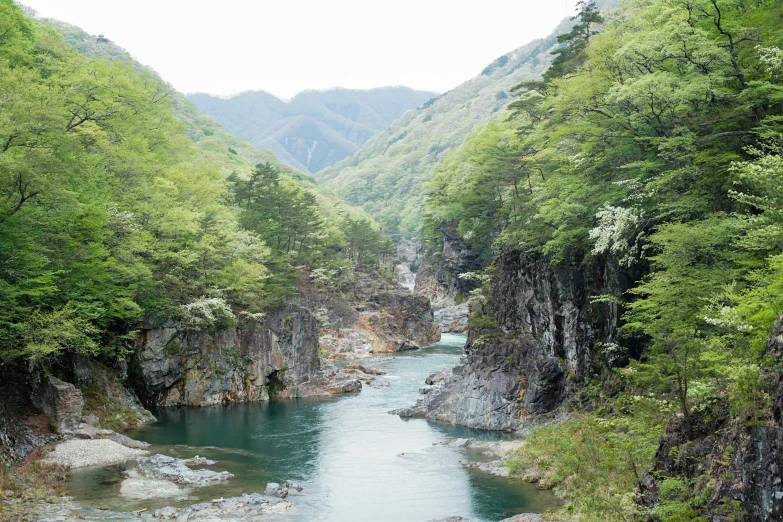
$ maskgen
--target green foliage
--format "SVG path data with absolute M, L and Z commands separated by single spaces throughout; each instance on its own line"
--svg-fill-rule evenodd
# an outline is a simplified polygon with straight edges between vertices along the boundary
M 577 5 L 579 13 L 571 19 L 577 21 L 571 30 L 557 38 L 558 43 L 566 44 L 551 53 L 556 56 L 550 67 L 543 76 L 545 82 L 566 76 L 572 71 L 583 65 L 587 58 L 586 48 L 591 38 L 596 34 L 604 20 L 593 1 L 580 0 Z
M 230 135 L 152 73 L 105 39 L 98 40 L 75 28 L 54 22 L 56 29 L 27 18 L 12 1 L 0 1 L 0 245 L 0 360 L 24 357 L 40 362 L 67 352 L 123 358 L 134 347 L 136 323 L 146 314 L 181 318 L 191 327 L 212 327 L 204 303 L 222 303 L 214 324 L 233 318 L 234 312 L 259 313 L 288 301 L 296 292 L 295 281 L 302 265 L 352 270 L 344 219 L 335 208 L 337 199 L 305 176 L 273 167 L 268 153 L 258 152 Z M 347 217 L 366 218 L 365 213 L 342 206 Z M 390 262 L 387 242 L 383 260 L 370 256 L 372 263 Z M 380 232 L 370 223 L 376 242 L 382 243 Z M 251 167 L 260 161 L 266 170 L 260 174 Z M 72 42 L 83 55 L 62 41 Z
M 535 41 L 492 63 L 487 72 L 403 115 L 387 129 L 368 141 L 357 154 L 320 172 L 320 181 L 348 202 L 362 207 L 388 230 L 406 235 L 420 235 L 424 213 L 425 195 L 421 186 L 430 180 L 450 151 L 460 146 L 468 136 L 490 121 L 507 116 L 502 110 L 508 103 L 505 93 L 521 81 L 539 77 L 545 70 L 551 59 L 548 52 L 557 44 L 553 36 L 541 41 Z
M 686 432 L 695 437 L 691 420 L 717 398 L 728 401 L 733 416 L 750 426 L 769 418 L 769 363 L 763 348 L 773 322 L 783 314 L 783 140 L 783 7 L 778 1 L 700 0 L 629 0 L 619 11 L 598 14 L 590 4 L 582 3 L 572 31 L 562 35 L 554 63 L 541 80 L 521 82 L 512 91 L 511 118 L 486 125 L 440 163 L 426 190 L 424 231 L 433 251 L 440 251 L 443 232 L 455 230 L 486 265 L 497 254 L 510 251 L 539 256 L 570 270 L 600 266 L 637 279 L 625 295 L 599 287 L 589 301 L 616 305 L 623 314 L 620 332 L 609 348 L 639 355 L 621 375 L 629 389 L 667 401 L 684 415 Z M 557 471 L 551 477 L 573 502 L 570 517 L 623 519 L 619 512 L 632 513 L 633 480 L 616 483 L 609 466 L 618 459 L 611 442 L 601 438 L 597 418 L 580 416 L 535 439 L 520 454 L 523 469 L 543 463 Z M 707 502 L 703 485 L 676 478 L 666 484 L 656 516 L 663 520 L 702 520 Z M 617 485 L 616 493 L 598 492 L 593 482 Z M 491 324 L 491 318 L 478 316 L 475 324 Z M 629 419 L 616 413 L 606 420 Z M 648 425 L 660 433 L 660 422 Z
M 525 439 L 525 443 L 512 455 L 507 464 L 511 473 L 545 486 L 557 489 L 567 501 L 563 509 L 555 514 L 557 518 L 578 521 L 604 520 L 620 522 L 630 520 L 642 510 L 634 502 L 637 481 L 654 455 L 670 407 L 667 403 L 647 396 L 632 396 L 616 401 L 613 407 L 623 413 L 610 415 L 600 413 L 575 415 L 568 420 L 535 428 Z

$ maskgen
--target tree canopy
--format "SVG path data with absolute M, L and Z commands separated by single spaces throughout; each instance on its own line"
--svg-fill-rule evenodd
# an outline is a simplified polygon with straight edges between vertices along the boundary
M 0 0 L 0 304 L 0 360 L 27 358 L 38 360 L 66 352 L 122 357 L 134 346 L 136 324 L 147 314 L 183 318 L 195 302 L 225 303 L 236 311 L 259 313 L 284 303 L 297 293 L 294 280 L 301 267 L 335 266 L 345 271 L 353 270 L 351 219 L 365 214 L 341 204 L 345 218 L 332 208 L 339 201 L 294 172 L 282 172 L 268 160 L 256 170 L 244 155 L 264 156 L 233 138 L 226 144 L 225 131 L 196 114 L 192 106 L 154 73 L 137 65 L 120 52 L 79 54 L 54 28 L 28 18 L 11 0 Z M 378 227 L 371 223 L 368 234 L 380 242 Z M 101 49 L 113 49 L 108 42 L 93 42 Z

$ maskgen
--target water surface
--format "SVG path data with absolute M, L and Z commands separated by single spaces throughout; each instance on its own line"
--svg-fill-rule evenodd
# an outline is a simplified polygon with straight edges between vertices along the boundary
M 494 521 L 523 512 L 541 512 L 557 504 L 552 494 L 520 481 L 495 477 L 463 467 L 464 452 L 442 443 L 461 437 L 499 439 L 504 435 L 430 422 L 419 419 L 403 420 L 387 411 L 413 404 L 426 376 L 436 370 L 454 366 L 459 358 L 466 337 L 446 334 L 442 341 L 419 351 L 361 360 L 362 364 L 385 370 L 389 386 L 377 389 L 365 386 L 361 393 L 334 399 L 302 399 L 196 408 L 180 407 L 154 411 L 160 422 L 130 435 L 150 443 L 152 452 L 185 458 L 197 455 L 219 461 L 212 469 L 232 471 L 237 477 L 224 485 L 194 490 L 193 495 L 202 501 L 249 492 L 262 492 L 266 483 L 293 480 L 304 486 L 303 493 L 290 497 L 296 506 L 296 512 L 274 517 L 269 520 L 346 522 L 371 520 L 379 522 L 423 521 L 455 515 L 480 521 Z M 86 504 L 125 511 L 169 505 L 186 506 L 195 501 L 130 501 L 118 496 L 120 476 L 118 469 L 94 469 L 74 472 L 70 484 L 71 494 Z

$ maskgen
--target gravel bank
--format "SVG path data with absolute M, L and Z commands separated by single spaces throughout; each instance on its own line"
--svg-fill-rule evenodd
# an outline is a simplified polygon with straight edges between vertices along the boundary
M 53 452 L 46 456 L 44 463 L 64 465 L 70 468 L 77 468 L 91 466 L 106 466 L 120 463 L 130 458 L 148 454 L 148 451 L 130 448 L 108 439 L 73 439 L 58 444 Z

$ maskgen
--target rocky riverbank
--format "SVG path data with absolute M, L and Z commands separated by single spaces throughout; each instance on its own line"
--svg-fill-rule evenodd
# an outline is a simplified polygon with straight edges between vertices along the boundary
M 291 397 L 330 395 L 360 390 L 359 380 L 340 373 L 333 365 L 321 359 L 319 352 L 319 329 L 316 317 L 306 308 L 292 305 L 258 319 L 246 318 L 238 319 L 235 324 L 218 325 L 210 329 L 192 330 L 169 319 L 160 323 L 149 317 L 142 325 L 132 370 L 141 384 L 139 391 L 147 402 L 163 406 L 186 405 L 199 406 L 232 402 L 248 402 L 268 400 L 270 396 Z
M 411 292 L 395 281 L 388 281 L 367 274 L 357 273 L 353 279 L 335 287 L 320 286 L 312 284 L 302 286 L 302 301 L 309 309 L 317 311 L 320 333 L 319 343 L 322 356 L 331 360 L 350 360 L 366 358 L 378 353 L 389 353 L 415 349 L 440 340 L 441 332 L 433 317 L 432 307 L 428 298 Z
M 72 469 L 89 466 L 121 466 L 123 478 L 118 494 L 130 500 L 170 500 L 180 502 L 199 498 L 193 494 L 196 489 L 224 483 L 234 478 L 233 473 L 211 469 L 220 463 L 197 456 L 187 459 L 179 459 L 163 454 L 148 455 L 149 451 L 127 447 L 108 439 L 72 439 L 58 443 L 40 462 L 40 466 Z M 34 517 L 30 520 L 45 521 L 57 521 L 81 519 L 102 520 L 174 519 L 179 521 L 222 520 L 264 520 L 272 514 L 285 512 L 293 507 L 293 502 L 285 499 L 302 491 L 302 487 L 291 481 L 283 483 L 268 483 L 263 493 L 253 493 L 231 498 L 220 498 L 186 507 L 164 507 L 151 512 L 146 509 L 133 512 L 121 512 L 86 506 L 64 497 L 52 503 L 35 503 L 29 507 Z M 129 439 L 131 446 L 147 445 L 142 442 Z

